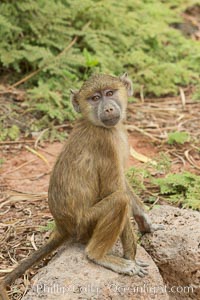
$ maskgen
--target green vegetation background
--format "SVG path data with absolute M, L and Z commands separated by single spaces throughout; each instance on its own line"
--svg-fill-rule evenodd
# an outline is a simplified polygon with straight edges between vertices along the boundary
M 181 13 L 185 8 L 199 2 L 191 0 L 187 1 L 183 0 L 166 1 L 152 0 L 127 0 L 123 1 L 113 0 L 108 1 L 102 0 L 85 0 L 81 1 L 73 0 L 41 0 L 11 1 L 3 0 L 0 4 L 0 67 L 2 77 L 6 78 L 8 83 L 13 84 L 30 73 L 39 70 L 37 74 L 22 85 L 28 92 L 29 98 L 27 102 L 27 108 L 35 114 L 37 121 L 32 124 L 32 130 L 36 131 L 47 126 L 51 122 L 55 124 L 61 123 L 66 119 L 74 119 L 74 113 L 69 102 L 69 89 L 79 87 L 82 81 L 94 72 L 101 72 L 112 73 L 117 75 L 127 70 L 134 82 L 136 94 L 140 92 L 141 86 L 145 95 L 152 96 L 175 95 L 178 91 L 178 87 L 192 84 L 198 86 L 200 79 L 200 43 L 184 36 L 179 30 L 174 29 L 171 25 L 182 21 Z M 198 98 L 200 93 L 197 87 L 197 93 L 193 96 Z M 71 45 L 72 40 L 75 44 Z

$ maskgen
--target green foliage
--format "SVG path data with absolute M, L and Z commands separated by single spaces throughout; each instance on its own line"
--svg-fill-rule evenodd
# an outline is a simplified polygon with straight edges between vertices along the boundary
M 15 125 L 14 125 L 9 129 L 8 134 L 9 138 L 12 140 L 14 140 L 18 138 L 20 133 L 19 127 Z
M 157 157 L 153 158 L 156 163 L 156 164 L 147 163 L 143 165 L 145 166 L 140 168 L 136 167 L 130 167 L 127 172 L 126 175 L 128 180 L 133 188 L 137 194 L 142 194 L 146 189 L 146 181 L 151 182 L 153 178 L 153 174 L 165 174 L 169 172 L 171 165 L 170 157 L 166 154 L 162 152 L 160 153 L 159 153 Z M 147 202 L 153 202 L 155 201 L 154 197 Z
M 178 204 L 185 208 L 190 208 L 200 210 L 200 176 L 193 174 L 189 172 L 184 172 L 175 174 L 169 173 L 170 167 L 171 165 L 169 157 L 161 153 L 158 157 L 153 159 L 157 162 L 157 165 L 152 165 L 146 164 L 141 168 L 130 167 L 127 173 L 127 177 L 135 192 L 142 197 L 148 200 L 149 203 L 153 203 L 159 198 L 159 194 L 165 196 L 166 201 Z M 167 174 L 165 177 L 159 178 L 154 178 L 159 176 L 164 173 Z M 156 188 L 160 191 L 155 191 Z M 154 192 L 152 192 L 152 187 L 153 189 Z
M 0 66 L 3 74 L 10 75 L 10 83 L 17 81 L 33 71 L 40 69 L 37 74 L 24 83 L 24 87 L 29 89 L 29 93 L 31 100 L 28 104 L 32 110 L 41 112 L 36 117 L 36 126 L 43 129 L 50 120 L 59 123 L 66 119 L 73 119 L 75 115 L 69 102 L 69 88 L 78 88 L 83 80 L 87 78 L 92 72 L 102 72 L 119 74 L 127 70 L 135 83 L 135 92 L 139 92 L 142 85 L 145 95 L 158 95 L 177 94 L 179 85 L 199 84 L 200 64 L 200 47 L 199 43 L 183 36 L 181 32 L 173 28 L 170 24 L 181 21 L 180 13 L 188 6 L 193 4 L 194 0 L 186 1 L 182 0 L 168 1 L 150 0 L 142 1 L 138 0 L 134 1 L 130 0 L 121 1 L 87 0 L 82 1 L 66 0 L 29 0 L 7 1 L 3 0 L 1 4 L 0 27 Z M 73 46 L 68 47 L 75 36 L 77 40 Z
M 154 158 L 154 161 L 156 161 L 156 165 L 154 165 L 155 170 L 159 173 L 165 174 L 169 172 L 171 167 L 171 161 L 169 155 L 163 152 L 160 152 L 157 157 Z
M 11 140 L 16 140 L 19 136 L 20 134 L 20 130 L 18 126 L 16 125 L 12 125 L 11 127 L 5 128 L 2 127 L 0 123 L 0 129 L 1 133 L 0 137 L 0 141 L 3 141 L 7 139 L 8 137 Z
M 193 100 L 200 101 L 200 85 L 199 85 L 196 90 L 194 94 L 193 95 Z
M 98 58 L 96 58 L 89 53 L 87 49 L 84 49 L 83 52 L 83 54 L 85 58 L 86 62 L 85 62 L 87 67 L 89 68 L 92 67 L 90 68 L 97 66 L 99 63 L 97 59 Z
M 53 231 L 51 230 L 55 229 L 55 221 L 48 221 L 46 226 L 42 226 L 40 227 L 40 231 L 42 232 Z
M 172 132 L 168 134 L 168 144 L 172 144 L 171 145 L 176 143 L 179 144 L 183 144 L 188 141 L 190 137 L 188 133 L 186 132 L 181 132 L 175 131 L 177 132 Z
M 146 189 L 144 181 L 147 178 L 151 177 L 151 175 L 150 171 L 146 168 L 142 168 L 130 167 L 126 175 L 128 180 L 134 189 L 136 193 L 140 193 Z
M 56 90 L 56 84 L 52 87 L 50 86 L 46 83 L 40 81 L 38 87 L 32 88 L 29 92 L 30 97 L 31 95 L 31 104 L 33 111 L 38 111 L 43 112 L 44 115 L 48 115 L 49 119 L 52 120 L 56 119 L 57 121 L 61 123 L 66 119 L 72 120 L 75 113 L 74 113 L 70 103 L 69 102 L 62 99 L 62 96 L 60 92 Z M 44 101 L 45 98 L 45 103 Z
M 0 158 L 0 166 L 4 164 L 5 161 L 4 158 Z
M 180 203 L 184 207 L 200 210 L 200 176 L 198 176 L 189 172 L 185 172 L 183 173 L 173 174 L 169 174 L 164 178 L 154 179 L 152 182 L 157 185 L 158 185 L 160 189 L 160 193 L 164 195 L 168 195 L 170 197 L 168 198 L 171 202 Z

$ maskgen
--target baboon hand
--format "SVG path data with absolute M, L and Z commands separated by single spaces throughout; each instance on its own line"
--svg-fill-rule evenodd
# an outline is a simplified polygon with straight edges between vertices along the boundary
M 162 224 L 151 224 L 150 230 L 151 234 L 152 232 L 160 230 L 164 230 L 165 228 L 166 227 Z

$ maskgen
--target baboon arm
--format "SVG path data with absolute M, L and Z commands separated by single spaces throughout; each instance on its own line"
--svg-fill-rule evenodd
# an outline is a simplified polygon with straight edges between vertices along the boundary
M 137 247 L 137 237 L 134 231 L 135 231 L 135 229 L 131 222 L 131 218 L 127 218 L 126 223 L 122 232 L 121 236 L 121 240 L 123 248 L 124 254 L 124 258 L 131 260 L 135 260 L 136 251 Z
M 139 197 L 139 196 L 136 195 L 132 188 L 127 180 L 126 181 L 126 188 L 128 195 L 131 200 L 132 208 L 134 214 L 138 213 L 139 214 L 142 210 L 144 213 L 145 209 L 144 205 L 143 203 Z
M 0 300 L 9 300 L 9 298 L 6 291 L 6 287 L 10 285 L 12 283 L 19 277 L 24 274 L 25 271 L 27 270 L 37 262 L 39 261 L 58 248 L 66 238 L 64 235 L 64 237 L 60 235 L 56 230 L 52 235 L 47 243 L 42 247 L 36 251 L 31 255 L 20 263 L 16 268 L 5 276 L 0 283 Z
M 138 225 L 140 231 L 143 233 L 151 232 L 152 230 L 152 225 L 149 217 L 145 211 L 145 209 L 144 205 L 140 199 L 134 192 L 127 180 L 126 181 L 126 185 L 128 196 L 130 197 L 131 201 L 132 209 L 132 213 Z
M 153 232 L 158 230 L 162 230 L 164 229 L 164 225 L 160 224 L 152 224 L 152 223 L 148 215 L 145 211 L 145 209 L 144 205 L 140 199 L 134 192 L 126 179 L 126 185 L 127 193 L 130 199 L 131 199 L 132 209 L 132 213 L 138 225 L 139 229 L 141 233 L 148 233 Z

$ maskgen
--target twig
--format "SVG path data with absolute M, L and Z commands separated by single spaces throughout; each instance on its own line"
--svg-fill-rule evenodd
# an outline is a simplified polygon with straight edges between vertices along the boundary
M 156 138 L 142 129 L 134 125 L 126 125 L 127 130 L 133 131 L 134 130 L 135 130 L 150 138 L 152 138 L 150 139 L 157 142 L 159 141 L 160 143 L 160 140 Z
M 14 87 L 14 88 L 23 83 L 27 81 L 31 78 L 38 74 L 41 71 L 47 66 L 49 61 L 47 62 L 46 63 L 46 64 L 37 70 L 31 73 L 15 83 L 10 87 Z M 55 56 L 54 62 L 56 61 L 58 57 L 59 57 L 73 46 L 76 42 L 78 38 L 77 35 L 66 48 L 56 57 Z
M 153 208 L 157 203 L 160 199 L 160 197 L 158 195 L 157 198 L 154 203 L 150 206 L 150 210 L 153 209 Z
M 0 272 L 1 273 L 6 273 L 4 274 L 9 273 L 16 267 L 12 266 L 14 267 L 10 267 L 5 269 L 1 269 Z
M 34 202 L 40 200 L 40 201 L 45 198 L 46 200 L 47 194 L 48 193 L 34 194 L 28 193 L 22 192 L 24 193 L 17 191 L 11 191 L 14 192 L 9 195 L 8 196 L 6 201 L 0 204 L 0 209 L 4 206 L 10 203 L 22 201 L 28 201 L 30 199 L 34 199 Z
M 137 152 L 134 148 L 133 150 L 133 147 L 130 147 L 130 155 L 134 158 L 142 162 L 147 163 L 151 163 L 153 165 L 157 165 L 157 162 L 142 154 Z
M 38 148 L 38 144 L 40 140 L 44 134 L 46 132 L 51 128 L 46 128 L 42 131 L 41 132 L 37 138 L 35 142 L 34 147 L 36 149 Z M 61 125 L 57 125 L 52 128 L 60 129 L 58 128 L 72 127 L 71 125 L 67 124 L 63 124 Z
M 193 159 L 189 154 L 189 152 L 193 149 L 188 149 L 190 150 L 186 150 L 184 153 L 185 156 L 190 164 L 195 168 L 199 170 L 200 170 L 200 167 L 198 166 L 197 165 L 194 161 Z
M 183 157 L 182 156 L 177 154 L 172 151 L 170 151 L 170 154 L 176 157 L 180 160 L 181 160 L 182 164 L 183 162 L 183 167 L 185 167 L 186 163 Z
M 144 87 L 142 84 L 140 87 L 140 98 L 142 103 L 144 103 Z
M 10 251 L 8 251 L 8 255 L 12 263 L 16 266 L 18 263 L 14 258 L 13 259 L 10 253 Z
M 34 238 L 34 233 L 33 233 L 30 239 L 32 245 L 34 249 L 34 250 L 38 250 L 38 249 L 35 243 Z
M 0 216 L 1 215 L 7 214 L 10 209 L 10 207 L 8 207 L 4 212 L 0 212 Z
M 26 140 L 22 141 L 20 140 L 18 141 L 1 141 L 0 143 L 0 147 L 2 145 L 17 144 L 23 144 L 30 143 L 31 144 L 35 142 L 34 140 Z
M 13 173 L 18 170 L 31 163 L 37 160 L 35 158 L 22 164 L 14 169 L 8 171 L 2 174 L 1 174 L 4 178 L 4 175 L 6 175 L 10 173 Z
M 46 132 L 50 129 L 48 128 L 47 128 L 42 131 L 41 132 L 37 138 L 35 142 L 34 147 L 36 150 L 38 148 L 38 144 L 40 140 L 44 134 Z
M 149 194 L 155 197 L 159 197 L 159 200 L 162 199 L 160 200 L 167 201 L 167 198 L 165 198 L 160 195 L 153 193 L 148 190 L 144 191 L 148 194 Z
M 49 169 L 50 167 L 48 160 L 41 154 L 35 150 L 29 147 L 30 146 L 25 146 L 26 149 L 37 156 L 45 162 L 48 167 Z
M 181 100 L 183 109 L 185 109 L 186 101 L 185 93 L 184 92 L 182 88 L 179 88 Z
M 44 67 L 43 67 L 41 68 L 40 68 L 37 70 L 31 73 L 15 83 L 16 84 L 14 84 L 10 87 L 14 88 L 21 84 L 25 82 L 40 72 Z
M 29 180 L 33 181 L 38 180 L 43 177 L 50 174 L 52 172 L 48 171 L 50 172 L 46 172 L 36 176 L 24 177 L 17 178 L 15 177 L 6 177 L 8 176 L 4 177 L 4 178 L 8 180 L 14 180 L 18 181 L 23 180 Z

